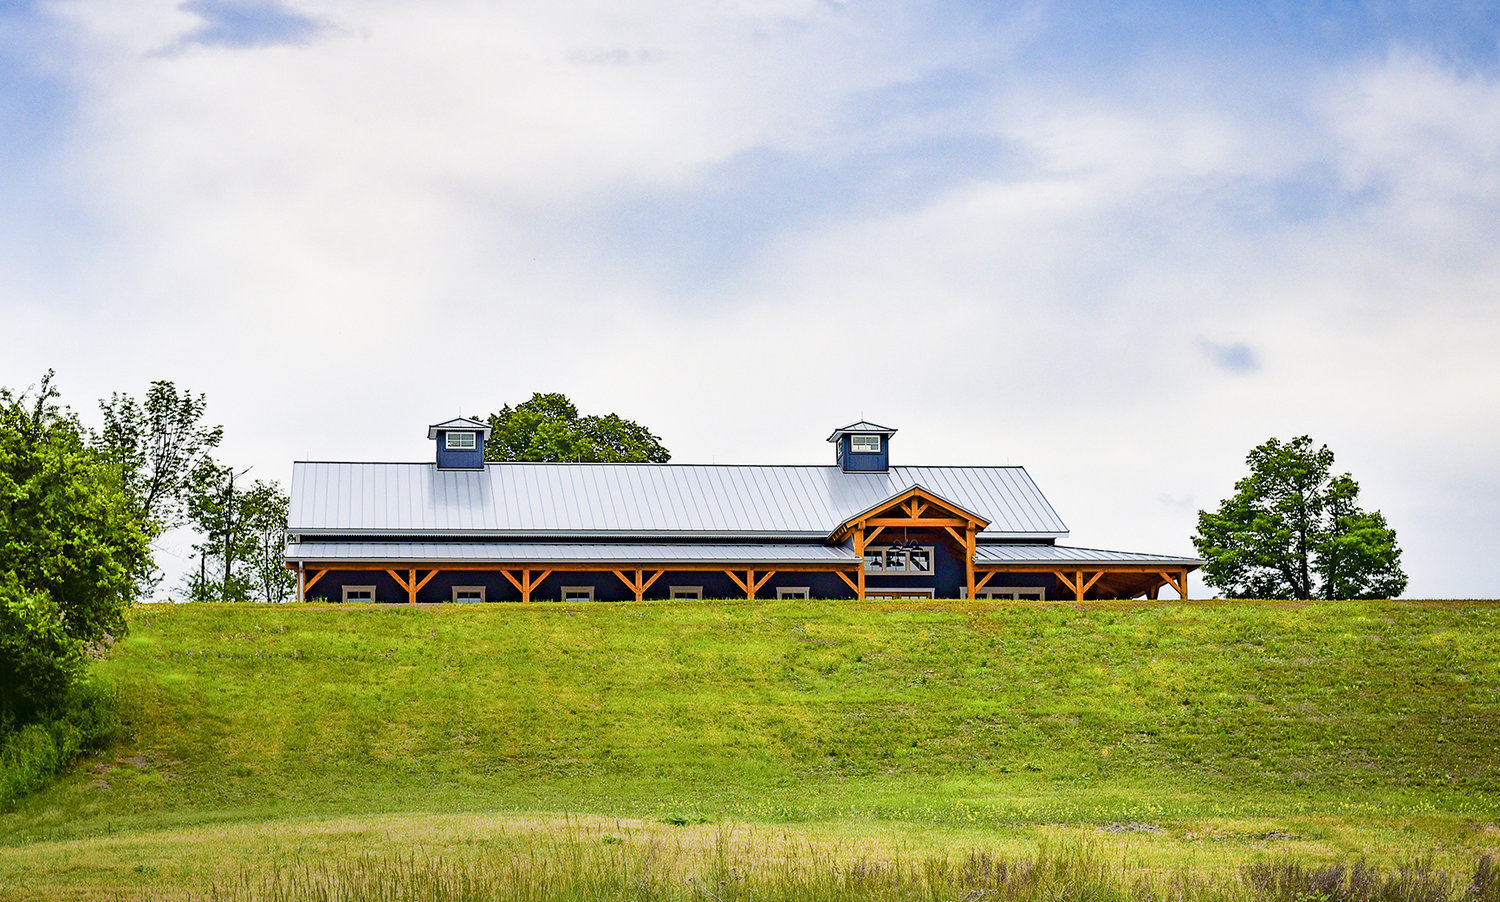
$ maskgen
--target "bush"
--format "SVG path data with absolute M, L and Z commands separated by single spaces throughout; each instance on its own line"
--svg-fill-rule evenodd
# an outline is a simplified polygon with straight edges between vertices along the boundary
M 118 706 L 114 695 L 95 681 L 84 681 L 72 685 L 58 709 L 63 713 L 51 720 L 31 723 L 7 733 L 0 733 L 0 811 L 9 810 L 23 796 L 42 787 L 60 770 L 84 753 L 97 750 L 107 744 L 119 726 Z
M 65 631 L 63 613 L 47 592 L 25 590 L 13 573 L 0 571 L 0 736 L 24 724 L 51 719 L 60 709 L 84 666 L 83 645 Z

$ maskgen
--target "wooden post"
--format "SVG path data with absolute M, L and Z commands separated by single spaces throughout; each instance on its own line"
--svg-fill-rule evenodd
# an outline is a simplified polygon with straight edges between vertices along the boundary
M 854 550 L 857 563 L 857 579 L 856 596 L 857 600 L 864 600 L 866 593 L 866 581 L 865 550 L 866 542 L 864 528 L 862 524 L 854 536 Z
M 411 568 L 408 572 L 408 577 L 407 588 L 409 597 L 408 604 L 416 604 L 416 570 Z
M 297 599 L 298 603 L 305 602 L 306 582 L 305 565 L 304 561 L 299 560 L 297 574 Z
M 522 569 L 522 576 L 523 583 L 522 590 L 522 601 L 528 604 L 531 600 L 532 585 L 530 575 L 531 571 L 528 569 Z
M 1083 573 L 1081 570 L 1075 572 L 1075 579 L 1074 586 L 1076 590 L 1076 599 L 1080 602 L 1084 600 Z
M 973 524 L 969 524 L 965 531 L 966 586 L 966 596 L 970 599 L 974 599 L 976 592 L 976 586 L 974 565 L 976 553 L 976 532 Z

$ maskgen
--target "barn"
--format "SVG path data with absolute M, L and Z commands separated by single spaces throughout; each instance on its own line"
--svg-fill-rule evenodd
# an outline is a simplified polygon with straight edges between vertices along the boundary
M 1155 597 L 1165 586 L 1186 598 L 1188 573 L 1204 564 L 1198 558 L 1065 546 L 1069 530 L 1022 466 L 902 466 L 892 460 L 893 429 L 861 420 L 833 431 L 834 462 L 823 466 L 488 462 L 482 457 L 490 427 L 474 419 L 456 418 L 428 427 L 434 457 L 421 463 L 297 461 L 291 484 L 286 564 L 297 573 L 298 599 L 358 602 L 505 602 L 728 598 L 946 598 L 1085 599 Z

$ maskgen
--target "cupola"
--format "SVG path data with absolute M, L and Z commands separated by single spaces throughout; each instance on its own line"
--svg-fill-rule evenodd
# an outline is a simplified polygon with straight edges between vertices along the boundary
M 429 426 L 429 439 L 436 441 L 436 464 L 439 469 L 484 469 L 484 447 L 491 431 L 487 424 L 471 419 L 461 417 Z
M 889 467 L 889 440 L 896 430 L 862 420 L 834 431 L 827 440 L 836 445 L 836 462 L 844 472 L 885 472 Z

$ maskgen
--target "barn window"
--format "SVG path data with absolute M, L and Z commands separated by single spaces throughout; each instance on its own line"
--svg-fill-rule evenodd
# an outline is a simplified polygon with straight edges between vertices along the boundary
M 933 573 L 933 563 L 935 546 L 922 546 L 915 548 L 905 548 L 873 547 L 865 550 L 865 569 L 867 573 L 882 573 L 925 575 Z
M 453 586 L 452 591 L 452 601 L 456 603 L 480 603 L 485 601 L 485 586 Z
M 476 434 L 472 432 L 450 432 L 445 433 L 445 446 L 447 450 L 474 450 L 476 446 Z
M 669 598 L 673 600 L 701 600 L 703 596 L 703 590 L 702 586 L 678 586 L 674 585 L 669 587 Z
M 374 585 L 362 586 L 345 585 L 342 590 L 342 598 L 344 602 L 375 602 L 375 589 Z
M 777 587 L 777 599 L 808 599 L 810 596 L 810 587 Z
M 560 599 L 563 601 L 590 601 L 594 600 L 594 587 L 590 586 L 564 586 L 560 588 Z
M 858 453 L 878 453 L 880 450 L 880 437 L 875 435 L 853 435 L 851 438 L 851 451 Z

